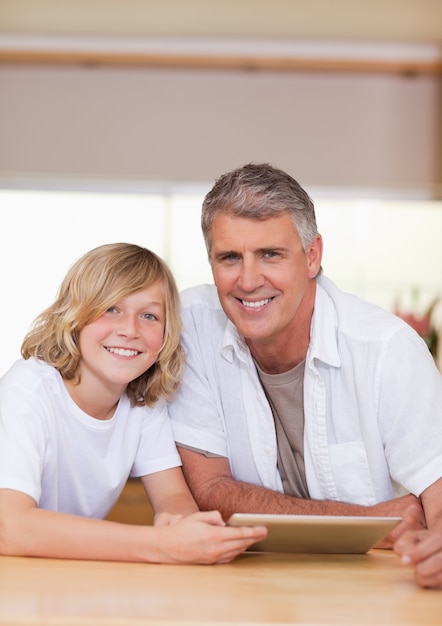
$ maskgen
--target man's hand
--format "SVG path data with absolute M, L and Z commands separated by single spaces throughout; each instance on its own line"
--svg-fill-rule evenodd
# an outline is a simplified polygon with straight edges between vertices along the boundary
M 442 589 L 442 522 L 429 529 L 418 531 L 410 531 L 403 533 L 395 543 L 394 548 L 395 552 L 400 556 L 403 563 L 414 567 L 416 583 L 423 587 Z
M 401 534 L 394 543 L 394 549 L 401 558 L 403 563 L 414 567 L 416 583 L 421 586 L 442 589 L 442 477 L 427 488 L 421 495 L 421 499 L 425 511 L 428 529 L 410 530 Z
M 382 540 L 375 545 L 376 548 L 389 549 L 393 548 L 396 541 L 407 531 L 420 531 L 426 528 L 426 522 L 423 508 L 420 499 L 411 494 L 408 494 L 371 507 L 371 514 L 378 516 L 401 517 L 402 521 Z

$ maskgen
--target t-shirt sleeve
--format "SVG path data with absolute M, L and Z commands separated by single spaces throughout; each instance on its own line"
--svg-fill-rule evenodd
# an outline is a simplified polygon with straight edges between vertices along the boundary
M 144 413 L 139 444 L 131 472 L 131 476 L 138 477 L 180 466 L 181 462 L 174 440 L 167 408 L 166 404 L 164 400 L 160 400 L 152 407 L 139 407 Z
M 0 488 L 7 488 L 23 492 L 32 497 L 38 505 L 41 494 L 41 479 L 47 442 L 47 429 L 41 415 L 41 409 L 38 399 L 22 385 L 5 382 L 1 385 L 0 396 Z

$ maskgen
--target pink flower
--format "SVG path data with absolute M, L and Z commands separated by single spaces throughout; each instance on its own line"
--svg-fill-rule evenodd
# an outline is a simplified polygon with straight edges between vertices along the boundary
M 433 312 L 440 299 L 436 297 L 422 316 L 412 312 L 402 312 L 397 305 L 395 308 L 395 314 L 411 326 L 426 342 L 431 353 L 436 357 L 438 345 L 439 334 L 432 321 Z
M 395 314 L 402 319 L 412 327 L 420 336 L 424 337 L 430 335 L 432 330 L 431 319 L 426 313 L 420 317 L 413 313 L 404 313 L 397 310 Z

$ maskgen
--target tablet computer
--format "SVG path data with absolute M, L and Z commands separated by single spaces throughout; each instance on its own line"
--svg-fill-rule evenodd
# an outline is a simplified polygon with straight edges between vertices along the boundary
M 321 516 L 235 513 L 231 516 L 227 523 L 233 526 L 265 526 L 269 529 L 266 539 L 252 545 L 249 550 L 254 551 L 277 552 L 364 554 L 383 538 L 402 520 L 398 517 Z

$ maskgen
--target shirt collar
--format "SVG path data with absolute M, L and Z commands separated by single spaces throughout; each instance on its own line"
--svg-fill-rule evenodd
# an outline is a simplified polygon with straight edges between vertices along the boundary
M 307 357 L 308 363 L 311 364 L 313 359 L 317 359 L 329 365 L 337 367 L 341 367 L 341 361 L 338 348 L 337 337 L 337 319 L 336 310 L 333 301 L 322 284 L 326 280 L 322 277 L 317 280 L 317 284 L 314 311 L 311 324 L 311 336 L 309 349 Z
M 247 361 L 250 356 L 250 352 L 243 336 L 240 335 L 235 325 L 226 317 L 226 324 L 221 351 L 223 356 L 227 361 L 232 362 L 235 353 L 241 361 Z
M 341 367 L 341 362 L 337 342 L 337 320 L 335 308 L 332 299 L 320 283 L 324 280 L 321 276 L 317 281 L 314 312 L 311 325 L 311 337 L 307 360 L 310 365 L 315 358 L 334 367 Z M 221 352 L 226 361 L 232 362 L 235 353 L 241 361 L 247 362 L 250 358 L 249 349 L 244 339 L 238 332 L 234 324 L 227 317 Z

